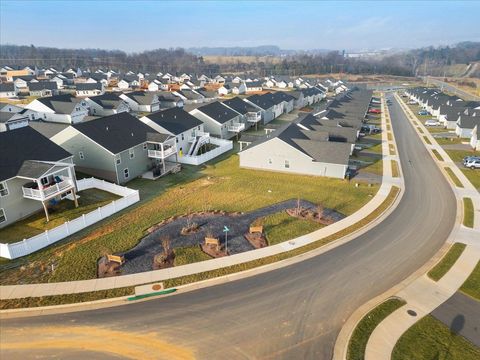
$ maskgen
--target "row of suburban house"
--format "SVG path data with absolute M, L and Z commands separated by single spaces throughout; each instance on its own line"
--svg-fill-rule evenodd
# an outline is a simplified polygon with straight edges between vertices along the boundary
M 434 88 L 416 87 L 418 88 L 409 89 L 405 92 L 408 97 L 420 105 L 442 124 L 447 129 L 454 130 L 458 137 L 468 139 L 472 148 L 480 151 L 480 137 L 477 135 L 480 127 L 480 102 L 476 101 L 465 101 L 459 97 L 446 94 L 438 89 Z
M 246 143 L 246 148 L 239 153 L 241 167 L 253 169 L 283 172 L 308 175 L 325 176 L 343 179 L 346 175 L 349 167 L 349 161 L 360 133 L 362 126 L 367 118 L 368 111 L 372 103 L 372 91 L 355 89 L 339 96 L 328 104 L 323 110 L 300 117 L 295 121 L 276 128 L 264 138 L 250 143 Z
M 0 97 L 14 98 L 20 94 L 34 96 L 49 96 L 59 94 L 62 90 L 69 91 L 77 96 L 87 97 L 103 94 L 107 88 L 118 91 L 137 90 L 160 91 L 193 91 L 197 93 L 213 92 L 218 96 L 247 94 L 266 90 L 280 90 L 305 89 L 318 86 L 323 92 L 332 91 L 338 94 L 346 90 L 346 85 L 341 81 L 310 79 L 299 77 L 294 78 L 278 76 L 258 77 L 223 76 L 219 75 L 212 77 L 184 73 L 179 76 L 161 72 L 154 74 L 128 72 L 124 74 L 112 70 L 104 71 L 99 69 L 94 72 L 79 69 L 75 70 L 71 68 L 61 71 L 52 68 L 48 69 L 39 69 L 35 67 L 24 67 L 2 66 L 0 70 Z M 210 90 L 204 88 L 211 85 Z

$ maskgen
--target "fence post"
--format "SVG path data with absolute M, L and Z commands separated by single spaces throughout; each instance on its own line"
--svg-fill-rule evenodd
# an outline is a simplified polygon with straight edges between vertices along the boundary
M 70 221 L 66 221 L 65 223 L 66 227 L 67 235 L 70 235 L 69 222 Z
M 100 206 L 98 209 L 99 216 L 100 214 L 100 219 L 102 219 L 102 215 L 101 208 Z
M 88 226 L 86 225 L 86 221 L 85 214 L 82 214 L 82 216 L 84 227 Z
M 48 230 L 45 230 L 45 234 L 46 238 L 48 244 L 50 244 L 50 241 L 49 234 Z
M 28 244 L 27 239 L 24 239 L 23 241 L 25 252 L 26 253 L 22 255 L 26 255 L 30 252 L 30 248 Z

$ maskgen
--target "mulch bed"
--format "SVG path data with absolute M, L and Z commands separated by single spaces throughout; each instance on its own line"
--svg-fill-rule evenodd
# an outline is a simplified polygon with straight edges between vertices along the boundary
M 319 213 L 313 209 L 297 208 L 289 208 L 291 209 L 286 209 L 287 214 L 293 217 L 299 218 L 300 219 L 314 221 L 326 226 L 333 224 L 336 221 L 332 218 L 327 216 L 321 215 L 319 215 Z
M 226 256 L 225 252 L 223 248 L 224 247 L 220 247 L 219 246 L 218 251 L 216 246 L 208 244 L 209 245 L 203 244 L 199 245 L 201 246 L 202 251 L 206 253 L 208 255 L 214 258 L 217 258 Z
M 173 251 L 167 258 L 166 261 L 159 263 L 155 261 L 155 256 L 152 264 L 152 269 L 155 270 L 163 269 L 173 267 L 174 265 L 175 255 Z
M 120 266 L 121 265 L 116 262 L 107 261 L 107 257 L 103 257 L 98 260 L 97 265 L 97 277 L 99 278 L 103 278 L 116 276 L 120 275 Z
M 256 233 L 250 234 L 252 233 L 248 233 L 243 236 L 250 242 L 250 244 L 256 249 L 262 248 L 268 246 L 268 244 L 263 233 Z

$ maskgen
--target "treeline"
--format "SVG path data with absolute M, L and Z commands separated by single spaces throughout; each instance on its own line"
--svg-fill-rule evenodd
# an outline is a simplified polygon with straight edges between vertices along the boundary
M 332 51 L 325 54 L 296 54 L 280 57 L 271 57 L 259 56 L 252 60 L 246 61 L 241 58 L 235 62 L 216 64 L 206 63 L 202 57 L 190 53 L 181 48 L 173 49 L 159 49 L 130 54 L 117 50 L 85 49 L 64 49 L 28 46 L 0 45 L 0 64 L 25 65 L 43 67 L 53 67 L 61 69 L 72 67 L 89 68 L 93 70 L 99 68 L 111 68 L 121 71 L 163 72 L 180 73 L 184 72 L 211 75 L 222 73 L 250 73 L 261 76 L 272 75 L 283 75 L 296 76 L 310 74 L 344 73 L 357 74 L 382 74 L 402 76 L 414 76 L 427 74 L 434 75 L 439 66 L 458 64 L 467 64 L 474 61 L 480 61 L 480 43 L 464 42 L 451 47 L 431 47 L 371 58 L 352 58 L 344 57 L 340 52 Z

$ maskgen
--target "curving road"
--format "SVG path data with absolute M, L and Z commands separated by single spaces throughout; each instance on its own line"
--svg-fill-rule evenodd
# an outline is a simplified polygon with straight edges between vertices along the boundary
M 1 321 L 1 358 L 26 359 L 42 355 L 46 357 L 97 358 L 150 357 L 220 359 L 331 359 L 336 337 L 343 323 L 354 310 L 367 301 L 403 280 L 430 259 L 445 241 L 453 227 L 456 213 L 456 203 L 452 191 L 403 114 L 396 100 L 392 98 L 391 117 L 404 173 L 406 190 L 401 202 L 388 218 L 365 234 L 350 242 L 331 251 L 284 268 L 241 280 L 175 296 L 130 305 L 91 311 Z M 21 343 L 12 347 L 14 341 Z

